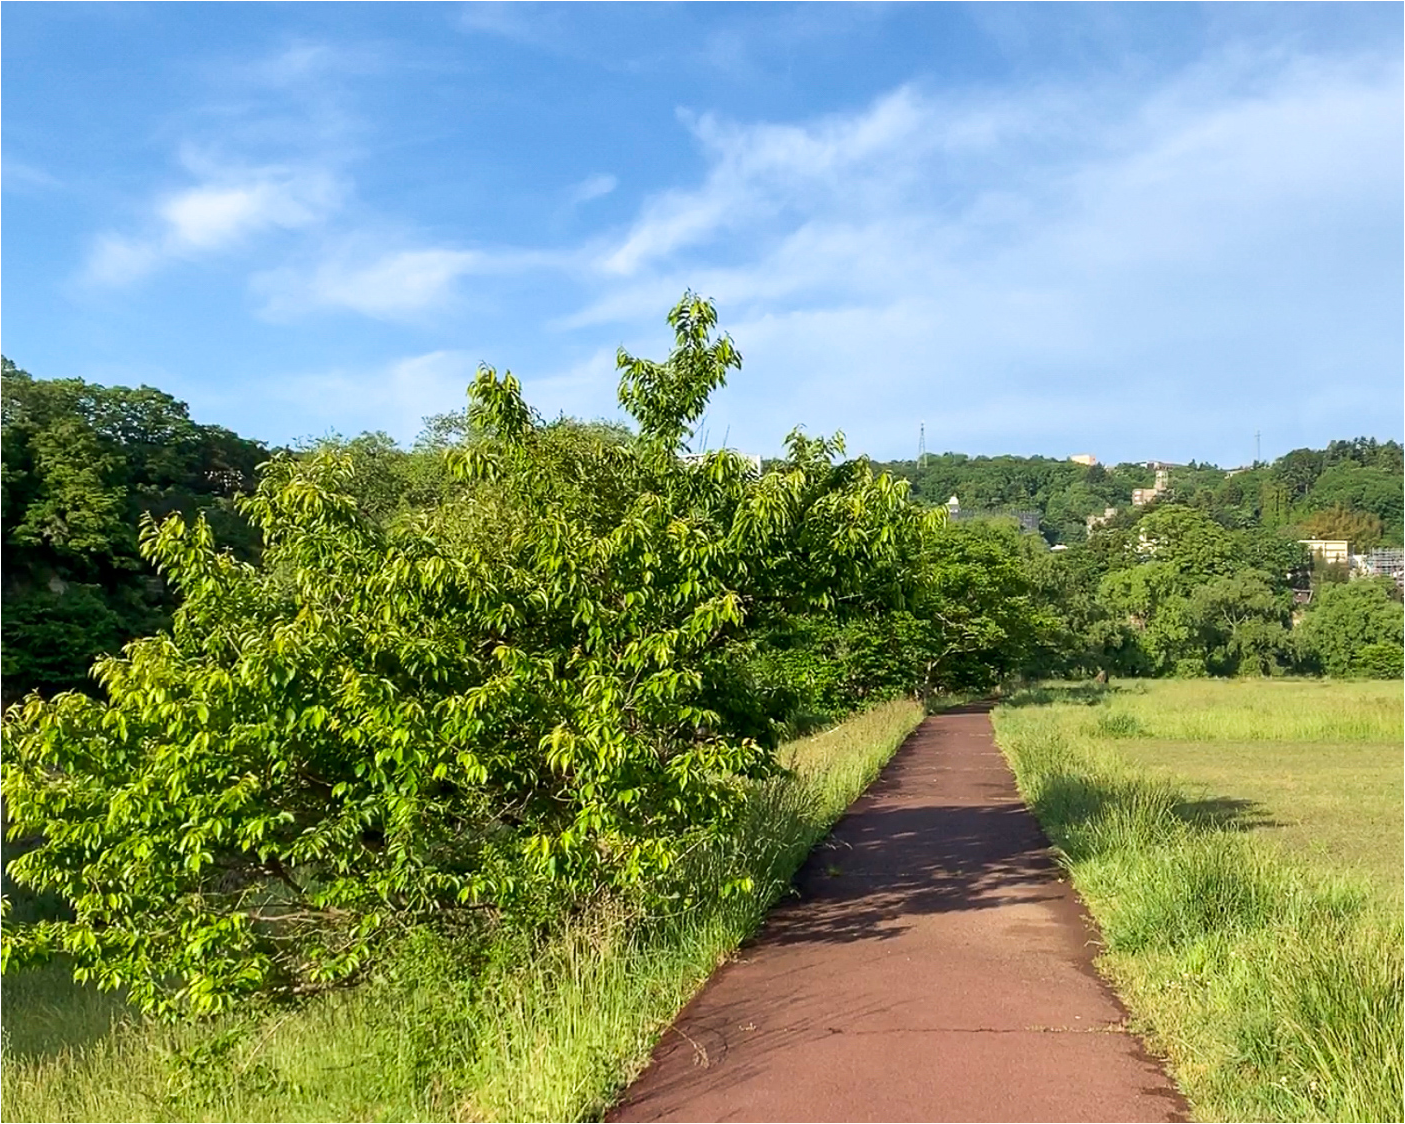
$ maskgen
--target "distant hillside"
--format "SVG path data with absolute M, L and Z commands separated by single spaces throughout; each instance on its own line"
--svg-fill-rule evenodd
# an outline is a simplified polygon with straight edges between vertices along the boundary
M 1167 467 L 1168 487 L 1156 498 L 1201 509 L 1226 528 L 1281 528 L 1308 536 L 1350 539 L 1358 550 L 1380 545 L 1401 545 L 1404 528 L 1402 447 L 1398 442 L 1361 438 L 1331 442 L 1325 449 L 1297 449 L 1270 463 L 1230 471 L 1206 463 Z M 887 462 L 878 466 L 910 482 L 914 496 L 926 504 L 944 504 L 955 494 L 964 510 L 1038 511 L 1041 530 L 1051 542 L 1075 543 L 1086 539 L 1088 516 L 1102 516 L 1107 508 L 1131 508 L 1135 489 L 1155 488 L 1156 462 L 1090 466 L 1048 457 L 971 457 L 954 452 L 927 456 L 921 465 L 912 460 Z

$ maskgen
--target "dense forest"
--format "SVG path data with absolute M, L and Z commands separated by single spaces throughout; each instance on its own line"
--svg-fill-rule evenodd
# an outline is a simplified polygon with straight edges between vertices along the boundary
M 1203 512 L 1227 530 L 1263 529 L 1287 531 L 1299 538 L 1345 538 L 1358 550 L 1402 543 L 1402 447 L 1398 442 L 1360 438 L 1333 441 L 1324 449 L 1297 449 L 1271 462 L 1226 471 L 1210 464 L 1169 465 L 1169 489 L 1157 498 L 1159 503 L 1184 505 Z M 1154 462 L 1102 466 L 1043 457 L 973 457 L 948 452 L 915 461 L 883 463 L 876 467 L 910 481 L 916 501 L 943 505 L 955 494 L 964 508 L 993 512 L 1033 511 L 1039 514 L 1041 531 L 1050 543 L 1074 544 L 1088 538 L 1088 517 L 1100 518 L 1108 508 L 1129 509 L 1134 489 L 1151 489 L 1155 482 Z
M 223 545 L 245 560 L 257 555 L 257 536 L 233 507 L 233 497 L 254 488 L 257 466 L 270 455 L 265 447 L 220 427 L 193 423 L 185 404 L 153 388 L 100 387 L 75 379 L 37 380 L 7 359 L 3 361 L 3 431 L 0 435 L 0 515 L 3 519 L 3 679 L 6 704 L 34 688 L 47 693 L 90 685 L 89 669 L 96 656 L 118 652 L 123 643 L 168 626 L 174 603 L 169 590 L 138 550 L 139 523 L 146 513 L 157 519 L 174 512 L 206 518 Z

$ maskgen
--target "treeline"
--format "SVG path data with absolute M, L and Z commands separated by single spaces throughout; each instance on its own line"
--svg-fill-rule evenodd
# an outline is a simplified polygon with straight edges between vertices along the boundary
M 1001 518 L 951 522 L 936 499 L 957 490 L 965 507 L 1015 507 L 1085 488 L 1102 510 L 1148 475 L 1038 461 L 1039 486 L 1002 460 L 961 462 L 1000 471 L 954 481 L 940 459 L 909 483 L 844 453 L 842 440 L 789 435 L 785 456 L 759 473 L 732 452 L 681 456 L 710 396 L 742 362 L 708 304 L 689 295 L 670 313 L 676 348 L 660 363 L 620 353 L 619 399 L 633 426 L 541 419 L 512 378 L 484 368 L 470 388 L 470 410 L 433 418 L 410 450 L 377 433 L 277 452 L 189 420 L 184 406 L 159 392 L 36 380 L 7 363 L 3 377 L 6 697 L 26 696 L 4 716 L 4 798 L 13 836 L 33 844 L 7 871 L 25 890 L 59 898 L 67 913 L 5 930 L 7 965 L 67 956 L 80 973 L 154 1011 L 216 1012 L 254 995 L 296 997 L 361 981 L 405 935 L 427 927 L 470 949 L 504 931 L 533 931 L 613 894 L 647 917 L 687 900 L 679 863 L 726 838 L 782 738 L 885 698 L 988 689 L 1016 676 L 1280 674 L 1401 675 L 1401 605 L 1394 583 L 1316 571 L 1290 524 L 1229 514 L 1256 479 L 1260 499 L 1301 469 L 1285 510 L 1361 513 L 1379 474 L 1399 473 L 1399 445 L 1358 441 L 1229 477 L 1194 468 L 1148 507 L 1126 507 L 1079 543 L 1050 543 Z M 1398 527 L 1398 497 L 1379 522 Z
M 139 553 L 138 526 L 144 512 L 160 518 L 174 512 L 205 517 L 222 543 L 246 561 L 257 556 L 257 538 L 233 504 L 234 495 L 254 489 L 257 465 L 269 456 L 267 448 L 221 427 L 193 423 L 185 404 L 154 388 L 103 387 L 75 379 L 37 380 L 7 359 L 3 361 L 0 448 L 0 520 L 3 526 L 3 679 L 5 704 L 36 688 L 47 693 L 91 686 L 89 670 L 96 657 L 117 652 L 123 643 L 169 625 L 174 602 L 169 588 Z
M 1402 676 L 1402 609 L 1400 591 L 1391 577 L 1350 580 L 1344 570 L 1321 566 L 1291 535 L 1261 527 L 1228 530 L 1200 507 L 1163 501 L 1126 514 L 1118 525 L 1098 528 L 1085 543 L 1050 550 L 1038 536 L 1023 536 L 1035 597 L 1056 622 L 1043 654 L 1026 669 L 1038 676 L 1074 676 L 1104 673 L 1128 676 L 1212 676 L 1302 674 L 1396 678 Z
M 469 417 L 439 419 L 419 448 L 402 452 L 373 437 L 271 456 L 251 494 L 234 502 L 259 548 L 248 558 L 225 550 L 203 514 L 142 518 L 139 549 L 176 596 L 170 627 L 96 663 L 97 693 L 32 694 L 4 720 L 4 796 L 15 834 L 35 842 L 8 870 L 18 884 L 67 902 L 69 916 L 6 928 L 5 956 L 12 967 L 66 955 L 84 979 L 119 988 L 151 1012 L 216 1012 L 252 996 L 298 997 L 365 980 L 408 933 L 429 928 L 474 957 L 503 931 L 534 931 L 614 894 L 646 918 L 688 908 L 684 858 L 725 843 L 757 782 L 777 772 L 774 746 L 799 728 L 890 696 L 988 688 L 1024 667 L 1049 624 L 1001 527 L 946 525 L 944 513 L 912 504 L 905 484 L 842 456 L 842 441 L 790 434 L 785 460 L 763 474 L 725 450 L 692 463 L 679 456 L 710 395 L 741 362 L 709 306 L 690 295 L 670 315 L 677 347 L 662 363 L 620 354 L 620 398 L 634 429 L 542 420 L 523 400 L 517 380 L 483 369 L 471 387 Z
M 937 456 L 876 467 L 910 482 L 914 501 L 937 506 L 956 493 L 967 511 L 1036 510 L 1047 542 L 1074 548 L 1066 558 L 1042 560 L 1029 542 L 1016 549 L 1054 617 L 1065 621 L 1056 657 L 1046 653 L 1036 670 L 1162 674 L 1199 668 L 1210 674 L 1295 670 L 1343 674 L 1394 667 L 1361 650 L 1390 641 L 1380 622 L 1387 610 L 1333 608 L 1389 598 L 1387 589 L 1320 590 L 1299 619 L 1314 622 L 1294 639 L 1293 597 L 1312 587 L 1311 559 L 1290 544 L 1299 537 L 1347 538 L 1357 550 L 1400 540 L 1402 490 L 1401 445 L 1362 438 L 1292 452 L 1273 462 L 1230 474 L 1207 464 L 1172 468 L 1169 487 L 1150 507 L 1132 508 L 1132 489 L 1152 487 L 1155 474 L 1147 465 L 1085 466 L 1051 458 Z M 270 450 L 219 427 L 195 424 L 184 404 L 153 388 L 102 387 L 75 380 L 37 380 L 5 360 L 3 388 L 4 699 L 9 703 L 31 690 L 97 689 L 88 672 L 95 658 L 169 625 L 175 602 L 165 582 L 137 549 L 141 514 L 204 514 L 220 543 L 245 561 L 257 557 L 258 535 L 232 501 L 255 486 L 255 468 Z M 1245 602 L 1226 617 L 1201 594 L 1194 612 L 1165 591 L 1138 611 L 1100 584 L 1110 572 L 1148 556 L 1127 549 L 1128 533 L 1156 509 L 1185 508 L 1205 516 L 1235 547 L 1220 554 L 1234 561 L 1184 568 L 1187 583 L 1233 575 Z M 355 466 L 348 485 L 365 515 L 382 521 L 443 503 L 454 488 L 445 452 L 471 440 L 466 410 L 432 417 L 412 449 L 402 449 L 384 433 L 315 442 L 300 453 L 340 450 Z M 581 431 L 622 447 L 633 441 L 633 431 L 617 423 L 571 423 Z M 816 687 L 813 705 L 830 713 L 839 706 L 832 688 Z M 1258 620 L 1257 655 L 1244 656 L 1246 620 Z M 1358 654 L 1324 651 L 1329 631 Z M 1109 506 L 1119 512 L 1088 531 L 1086 515 L 1101 519 Z M 1325 618 L 1344 613 L 1351 618 L 1327 627 Z
M 1402 447 L 1398 442 L 1362 438 L 1291 452 L 1271 463 L 1226 471 L 1211 465 L 1169 466 L 1162 490 L 1142 505 L 1132 505 L 1133 489 L 1153 489 L 1157 473 L 1152 464 L 1086 465 L 1046 458 L 938 456 L 884 466 L 910 482 L 915 501 L 936 506 L 957 495 L 962 509 L 981 511 L 998 524 L 1001 512 L 1036 511 L 1042 536 L 1020 539 L 1037 600 L 1057 623 L 1044 652 L 1025 670 L 1036 675 L 1261 675 L 1291 673 L 1394 677 L 1402 675 L 1402 620 L 1399 588 L 1389 577 L 1350 581 L 1350 572 L 1314 557 L 1297 541 L 1304 538 L 1346 539 L 1356 551 L 1402 542 Z
M 1391 593 L 1386 583 L 1334 586 L 1348 575 L 1325 570 L 1295 545 L 1299 537 L 1346 538 L 1357 550 L 1401 541 L 1402 451 L 1398 442 L 1360 438 L 1292 452 L 1272 462 L 1229 473 L 1208 464 L 1171 467 L 1168 488 L 1148 506 L 1132 507 L 1132 490 L 1153 487 L 1156 472 L 1146 464 L 1085 465 L 1049 458 L 939 456 L 873 467 L 909 482 L 915 503 L 935 507 L 958 494 L 963 509 L 997 514 L 979 523 L 1015 558 L 1054 633 L 1046 633 L 1025 673 L 1154 675 L 1271 673 L 1390 674 L 1395 664 L 1378 646 L 1393 644 Z M 233 501 L 255 487 L 257 465 L 272 454 L 264 445 L 189 419 L 186 405 L 153 388 L 100 387 L 77 380 L 37 380 L 5 359 L 3 385 L 3 668 L 6 705 L 31 691 L 100 690 L 89 672 L 96 657 L 116 654 L 127 641 L 169 627 L 176 598 L 137 545 L 142 514 L 204 516 L 219 543 L 245 562 L 258 558 L 259 533 Z M 382 432 L 310 442 L 295 455 L 338 452 L 353 467 L 344 485 L 365 517 L 384 523 L 436 508 L 456 494 L 447 452 L 476 440 L 467 410 L 430 417 L 414 446 L 404 450 Z M 1216 541 L 1213 560 L 1176 561 L 1174 582 L 1166 565 L 1138 568 L 1152 559 L 1142 520 L 1169 509 L 1193 512 L 1200 536 Z M 786 664 L 775 649 L 775 679 L 807 683 L 795 705 L 823 715 L 843 712 L 843 689 Z M 999 528 L 999 511 L 1037 511 L 1043 538 L 1058 548 L 1053 556 Z M 635 431 L 619 423 L 563 421 L 572 431 L 623 449 L 636 441 Z M 1134 577 L 1138 593 L 1120 591 Z
M 1297 537 L 1347 539 L 1360 551 L 1380 545 L 1401 545 L 1405 522 L 1402 512 L 1402 447 L 1398 442 L 1361 438 L 1331 442 L 1325 449 L 1297 449 L 1269 463 L 1226 471 L 1210 464 L 1169 467 L 1169 489 L 1158 499 L 1197 508 L 1226 529 L 1286 529 Z M 916 461 L 895 461 L 877 466 L 911 482 L 914 499 L 935 506 L 957 495 L 963 508 L 981 511 L 1034 511 L 1040 514 L 1042 532 L 1051 543 L 1075 544 L 1087 538 L 1087 517 L 1102 517 L 1107 508 L 1131 508 L 1133 489 L 1152 489 L 1157 474 L 1148 462 L 1089 466 L 1047 457 L 973 457 L 948 452 Z

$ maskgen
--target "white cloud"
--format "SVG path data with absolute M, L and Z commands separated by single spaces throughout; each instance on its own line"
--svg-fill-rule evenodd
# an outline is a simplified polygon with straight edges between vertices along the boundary
M 173 245 L 204 250 L 222 248 L 250 232 L 269 227 L 296 228 L 314 223 L 334 206 L 339 192 L 330 176 L 319 172 L 294 175 L 265 173 L 250 180 L 227 185 L 205 185 L 170 197 L 158 208 L 162 219 L 168 224 L 167 237 Z
M 733 125 L 708 114 L 696 119 L 683 115 L 712 164 L 705 182 L 697 189 L 668 191 L 650 199 L 624 239 L 600 263 L 606 273 L 630 276 L 675 252 L 745 226 L 840 209 L 851 217 L 894 209 L 915 188 L 914 180 L 938 158 L 960 160 L 1030 126 L 1027 109 L 999 102 L 974 106 L 945 105 L 906 87 L 890 93 L 861 113 L 835 115 L 808 125 Z
M 799 124 L 692 122 L 709 167 L 700 185 L 664 191 L 646 202 L 632 226 L 595 256 L 597 275 L 588 303 L 556 324 L 575 331 L 651 325 L 686 286 L 715 298 L 748 366 L 713 409 L 729 416 L 735 441 L 771 449 L 792 420 L 851 431 L 857 447 L 902 452 L 894 433 L 922 410 L 951 420 L 950 447 L 1003 435 L 1028 449 L 1087 443 L 1093 433 L 1116 431 L 1126 453 L 1177 427 L 1182 445 L 1162 455 L 1237 457 L 1242 434 L 1262 425 L 1303 444 L 1299 404 L 1316 380 L 1399 344 L 1381 337 L 1380 300 L 1401 295 L 1399 239 L 1384 245 L 1379 232 L 1400 227 L 1402 127 L 1398 60 L 1307 61 L 1241 52 L 1215 57 L 1153 89 L 1051 89 L 951 100 L 903 88 L 862 111 Z M 1361 333 L 1373 333 L 1373 347 L 1357 350 Z
M 333 311 L 427 327 L 490 307 L 522 325 L 511 283 L 530 275 L 538 308 L 579 295 L 579 304 L 540 335 L 515 327 L 544 378 L 523 367 L 534 405 L 591 416 L 612 407 L 616 343 L 652 356 L 668 346 L 661 315 L 687 287 L 714 298 L 748 365 L 714 403 L 711 428 L 752 451 L 773 451 L 791 423 L 850 431 L 852 448 L 905 454 L 908 430 L 926 416 L 930 444 L 972 449 L 987 441 L 1030 450 L 1080 449 L 1113 432 L 1123 449 L 1094 449 L 1106 458 L 1154 445 L 1175 427 L 1186 444 L 1158 455 L 1241 459 L 1240 430 L 1279 428 L 1288 443 L 1309 443 L 1303 407 L 1323 380 L 1342 381 L 1399 350 L 1401 147 L 1400 59 L 1302 56 L 1281 46 L 1237 45 L 1154 82 L 1141 76 L 940 94 L 920 85 L 899 87 L 858 110 L 786 123 L 679 114 L 706 167 L 696 182 L 666 184 L 645 199 L 630 222 L 572 245 L 541 249 L 457 241 L 356 210 L 334 160 L 230 167 L 186 156 L 194 184 L 153 204 L 149 229 L 101 236 L 88 263 L 92 281 L 123 285 L 171 260 L 231 251 L 273 231 L 301 231 L 287 256 L 256 271 L 251 283 L 270 319 Z M 341 372 L 299 380 L 317 402 L 346 401 L 350 417 L 409 417 L 458 405 L 473 366 L 454 345 L 357 374 Z M 551 34 L 553 14 L 477 5 L 463 14 L 464 25 L 522 41 Z M 328 65 L 317 47 L 295 47 L 269 65 L 291 83 Z M 579 205 L 617 190 L 615 176 L 596 173 L 557 195 Z
M 364 431 L 385 431 L 401 443 L 411 443 L 421 430 L 424 416 L 463 408 L 466 391 L 476 371 L 477 361 L 463 350 L 443 349 L 357 369 L 337 368 L 329 371 L 285 374 L 262 390 L 265 397 L 276 405 L 288 431 L 314 434 L 322 431 L 331 416 L 338 431 L 349 436 Z
M 334 177 L 322 169 L 265 168 L 223 171 L 203 183 L 166 196 L 156 204 L 149 232 L 137 237 L 108 232 L 98 236 L 90 252 L 84 276 L 92 283 L 113 286 L 137 281 L 165 263 L 233 249 L 252 235 L 272 229 L 298 229 L 319 223 L 338 207 L 343 189 Z
M 308 295 L 311 304 L 323 307 L 342 307 L 373 317 L 394 319 L 439 305 L 448 300 L 454 281 L 481 266 L 484 257 L 476 252 L 437 249 L 396 251 L 364 266 L 345 268 L 327 264 L 318 267 L 311 279 Z
M 618 185 L 618 181 L 615 176 L 607 174 L 597 174 L 586 178 L 574 187 L 571 193 L 571 198 L 574 203 L 579 204 L 604 196 L 614 191 Z
M 367 246 L 370 238 L 352 238 L 346 245 L 324 252 L 322 262 L 307 268 L 287 267 L 254 275 L 252 289 L 264 298 L 263 315 L 273 319 L 287 319 L 318 310 L 347 310 L 376 319 L 413 321 L 453 305 L 459 296 L 459 282 L 467 276 L 499 276 L 561 266 L 563 260 L 557 255 L 525 251 L 487 251 L 432 247 L 408 249 Z M 375 239 L 393 244 L 394 239 Z
M 3 186 L 6 191 L 18 189 L 36 191 L 48 190 L 62 186 L 58 178 L 40 167 L 7 156 L 3 165 Z
M 105 234 L 98 237 L 90 253 L 86 269 L 86 277 L 95 284 L 110 286 L 120 286 L 144 277 L 154 269 L 159 259 L 159 250 L 150 243 L 111 234 Z

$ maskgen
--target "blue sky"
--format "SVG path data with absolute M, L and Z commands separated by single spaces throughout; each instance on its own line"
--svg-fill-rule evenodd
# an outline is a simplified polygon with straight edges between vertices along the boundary
M 542 413 L 615 417 L 615 349 L 662 358 L 670 341 L 663 316 L 686 287 L 711 297 L 746 361 L 706 418 L 709 441 L 769 455 L 792 426 L 847 433 L 850 451 L 910 458 L 923 421 L 929 450 L 1246 462 L 1260 430 L 1264 456 L 1349 435 L 1401 438 L 1405 271 L 1401 5 L 806 5 L 20 4 L 3 6 L 3 352 L 38 376 L 156 385 L 190 402 L 194 417 L 270 441 L 378 428 L 408 442 L 425 414 L 456 408 L 479 362 L 513 370 Z

